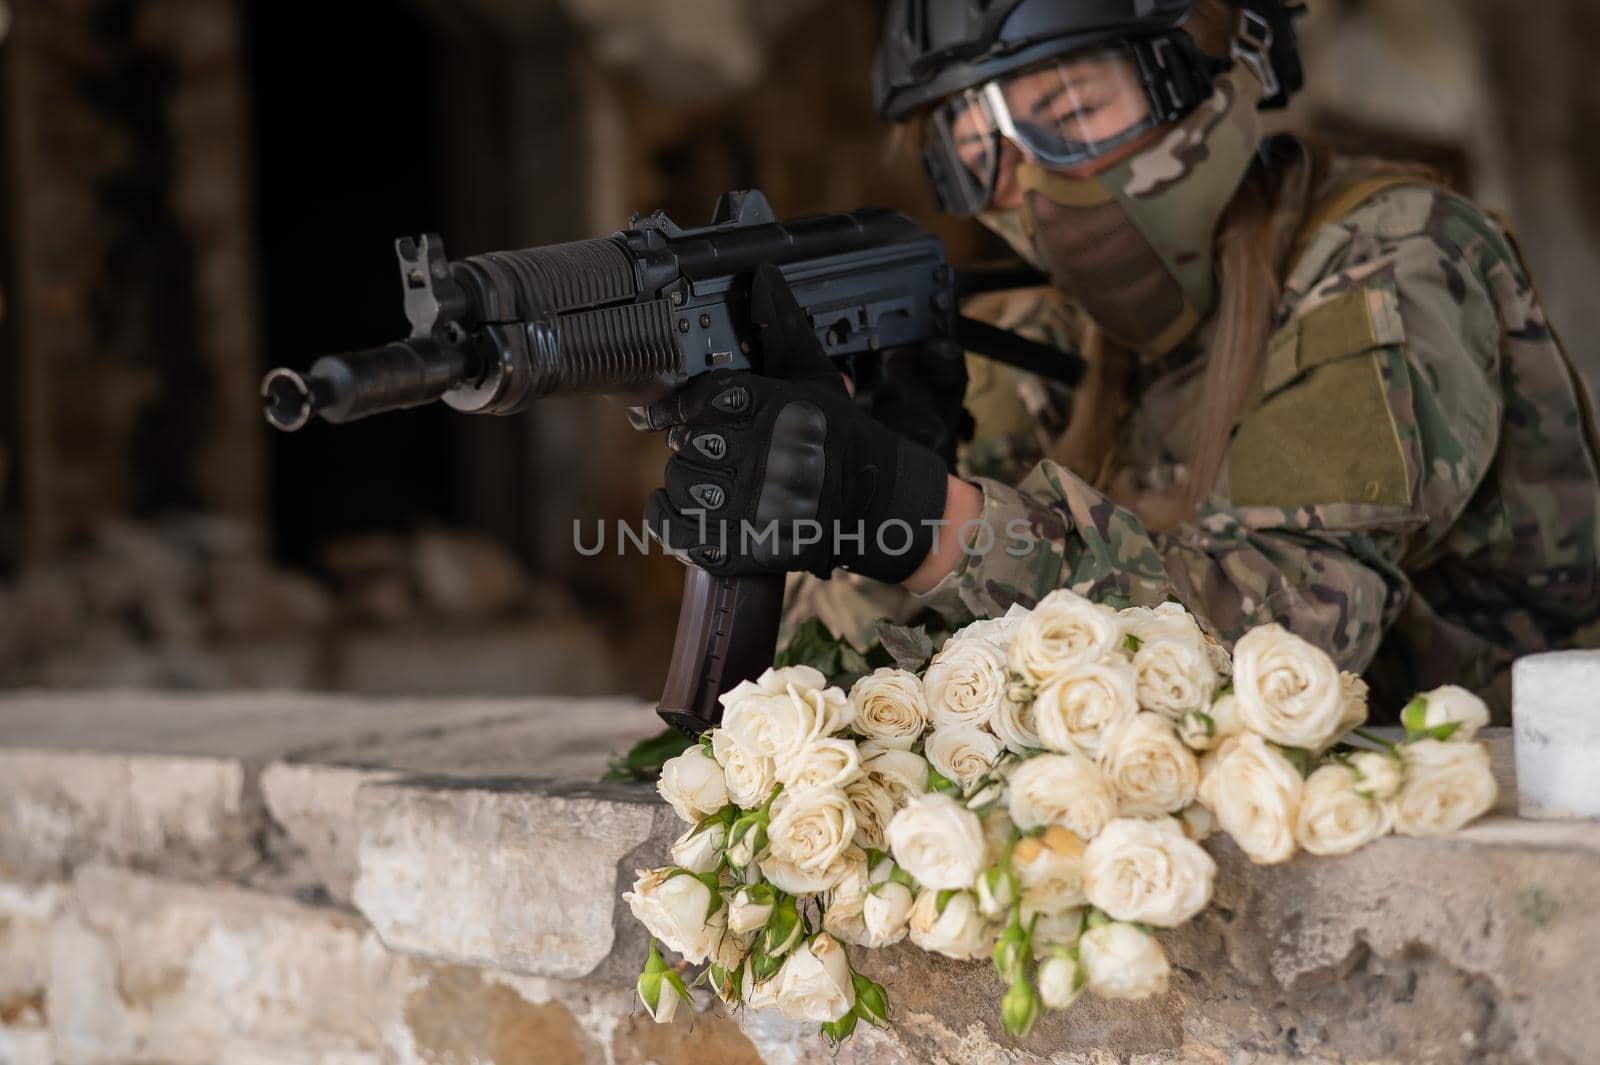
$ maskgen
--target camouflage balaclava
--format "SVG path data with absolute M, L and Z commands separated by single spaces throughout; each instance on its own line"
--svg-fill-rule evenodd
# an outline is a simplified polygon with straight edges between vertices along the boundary
M 979 218 L 1027 260 L 1040 269 L 1110 337 L 1150 358 L 1175 349 L 1209 315 L 1216 303 L 1214 237 L 1221 218 L 1248 170 L 1262 135 L 1259 111 L 1263 84 L 1241 63 L 1217 78 L 1215 94 L 1182 121 L 1165 130 L 1155 143 L 1090 176 L 1068 176 L 1026 161 L 1017 166 L 1017 178 L 1025 196 L 1022 208 L 985 211 Z

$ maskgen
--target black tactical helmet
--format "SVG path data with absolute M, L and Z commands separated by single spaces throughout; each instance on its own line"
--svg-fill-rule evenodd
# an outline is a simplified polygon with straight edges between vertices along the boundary
M 1203 56 L 1181 28 L 1194 6 L 1193 0 L 890 0 L 874 71 L 874 98 L 879 114 L 896 121 L 945 96 L 1069 52 L 1115 40 L 1166 39 L 1176 47 L 1175 89 L 1197 102 L 1208 94 L 1202 90 L 1229 62 Z M 1302 77 L 1292 21 L 1305 7 L 1299 0 L 1232 0 L 1246 10 L 1277 85 L 1261 106 L 1280 108 L 1301 85 Z

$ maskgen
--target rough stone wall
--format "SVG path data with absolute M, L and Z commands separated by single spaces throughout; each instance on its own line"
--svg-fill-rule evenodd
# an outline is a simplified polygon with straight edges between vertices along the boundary
M 19 284 L 12 306 L 24 345 L 21 414 L 22 553 L 30 561 L 51 557 L 109 516 L 172 506 L 198 506 L 254 520 L 261 502 L 254 386 L 257 366 L 246 149 L 250 129 L 242 92 L 236 5 L 202 0 L 92 0 L 72 4 L 19 0 L 7 48 L 17 230 L 13 255 Z

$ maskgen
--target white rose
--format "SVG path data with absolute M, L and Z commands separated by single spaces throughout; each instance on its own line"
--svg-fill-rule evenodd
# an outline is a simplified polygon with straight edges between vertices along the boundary
M 965 639 L 958 636 L 950 640 L 932 660 L 924 676 L 924 684 L 931 722 L 938 727 L 968 726 L 982 727 L 992 719 L 1005 696 L 1008 685 L 1005 652 L 984 639 Z
M 815 876 L 829 870 L 853 842 L 857 828 L 853 805 L 843 790 L 835 787 L 822 787 L 791 794 L 782 792 L 774 804 L 768 830 L 770 856 L 779 863 L 793 866 L 801 872 Z
M 770 901 L 764 901 L 753 896 L 749 888 L 740 888 L 734 892 L 728 902 L 727 928 L 736 935 L 745 935 L 760 929 L 765 926 L 773 911 L 775 905 Z
M 1010 649 L 1009 667 L 1029 684 L 1041 688 L 1082 666 L 1099 661 L 1117 648 L 1124 637 L 1116 612 L 1065 589 L 1058 589 L 1041 599 L 1015 633 Z
M 1295 849 L 1294 829 L 1303 787 L 1302 777 L 1292 764 L 1256 734 L 1231 737 L 1206 759 L 1210 764 L 1203 775 L 1198 797 L 1214 812 L 1219 827 L 1230 835 L 1251 860 L 1259 864 L 1272 864 L 1290 859 Z
M 1275 623 L 1254 628 L 1237 642 L 1234 655 L 1234 690 L 1242 720 L 1249 729 L 1280 745 L 1320 752 L 1337 738 L 1346 709 L 1338 668 L 1326 653 Z
M 1170 640 L 1204 640 L 1204 635 L 1195 618 L 1179 603 L 1168 601 L 1154 608 L 1130 607 L 1117 612 L 1118 621 L 1123 637 L 1132 636 L 1141 644 Z
M 823 930 L 843 942 L 864 945 L 867 935 L 863 915 L 863 907 L 869 887 L 869 872 L 864 854 L 859 862 L 852 862 L 849 870 L 828 893 L 823 915 Z
M 1079 908 L 1070 908 L 1051 914 L 1041 914 L 1032 919 L 1032 941 L 1035 960 L 1041 960 L 1049 956 L 1056 947 L 1069 948 L 1076 944 L 1083 926 L 1083 910 Z
M 913 800 L 896 814 L 889 825 L 886 836 L 896 862 L 924 887 L 936 889 L 969 889 L 985 865 L 985 837 L 979 818 L 947 795 L 927 794 Z
M 656 789 L 671 805 L 680 818 L 694 825 L 728 804 L 729 799 L 722 767 L 698 744 L 664 763 Z
M 1004 805 L 996 803 L 981 819 L 985 850 L 983 866 L 988 868 L 1001 862 L 1010 846 L 1015 827 Z
M 862 775 L 856 743 L 849 740 L 828 738 L 810 741 L 794 758 L 777 763 L 776 774 L 788 794 L 797 793 L 816 788 L 829 787 L 843 789 Z
M 1193 711 L 1186 714 L 1176 722 L 1177 733 L 1182 742 L 1193 751 L 1203 752 L 1212 748 L 1217 742 L 1215 722 L 1206 711 Z
M 988 726 L 1000 740 L 1007 750 L 1018 753 L 1041 749 L 1043 745 L 1038 736 L 1035 725 L 1035 703 L 1033 699 L 1017 700 L 1008 696 L 1002 700 Z
M 760 859 L 759 866 L 762 876 L 776 888 L 784 893 L 797 896 L 817 894 L 831 890 L 848 875 L 857 860 L 864 860 L 865 856 L 858 848 L 851 847 L 825 867 L 814 870 L 805 869 L 792 862 L 768 855 Z
M 1318 855 L 1335 855 L 1349 853 L 1388 833 L 1392 826 L 1392 812 L 1387 804 L 1364 797 L 1357 792 L 1355 773 L 1346 766 L 1331 764 L 1317 769 L 1305 782 L 1296 825 L 1296 840 L 1305 850 Z
M 703 830 L 697 827 L 686 830 L 672 845 L 671 854 L 675 865 L 696 873 L 705 873 L 715 870 L 720 863 L 726 840 L 727 829 L 725 824 L 718 822 Z
M 977 879 L 974 890 L 980 912 L 985 916 L 991 918 L 1000 918 L 1008 913 L 1012 904 L 1015 900 L 1014 877 L 1000 866 L 994 866 L 983 872 Z
M 712 956 L 725 932 L 726 913 L 722 907 L 708 917 L 712 902 L 711 890 L 701 880 L 692 875 L 664 870 L 638 870 L 632 891 L 622 894 L 633 914 L 657 940 L 693 964 L 703 963 Z
M 1203 635 L 1208 656 L 1216 673 L 1221 677 L 1231 678 L 1232 672 L 1232 656 L 1229 651 L 1218 642 L 1214 637 L 1208 633 Z
M 1117 920 L 1142 923 L 1167 928 L 1176 927 L 1201 911 L 1211 901 L 1216 865 L 1208 854 L 1185 836 L 1181 827 L 1172 819 L 1146 820 L 1123 818 L 1111 822 L 1085 849 L 1084 889 L 1090 903 Z
M 1203 804 L 1197 803 L 1186 808 L 1177 815 L 1176 820 L 1186 837 L 1195 842 L 1202 842 L 1216 831 L 1216 816 Z
M 983 639 L 995 645 L 1004 652 L 1008 652 L 1018 628 L 1027 620 L 1032 611 L 1020 604 L 1013 603 L 1002 617 L 978 620 L 970 623 L 957 634 L 957 639 Z
M 758 832 L 753 829 L 747 829 L 736 843 L 726 849 L 725 856 L 730 866 L 740 869 L 746 869 L 753 863 L 765 857 L 767 853 L 764 842 L 762 850 L 758 853 L 756 847 Z
M 1034 706 L 1035 726 L 1043 746 L 1057 752 L 1078 751 L 1093 759 L 1099 756 L 1109 733 L 1113 732 L 1138 712 L 1135 676 L 1131 664 L 1116 658 L 1079 666 L 1038 690 Z
M 1115 732 L 1102 754 L 1101 763 L 1106 777 L 1119 802 L 1119 813 L 1123 816 L 1156 816 L 1179 811 L 1194 801 L 1199 781 L 1199 768 L 1195 755 L 1178 737 L 1169 719 L 1157 713 L 1140 712 Z
M 1197 629 L 1191 639 L 1160 639 L 1143 643 L 1133 657 L 1139 701 L 1143 708 L 1176 719 L 1189 712 L 1203 710 L 1209 706 L 1217 681 L 1215 669 Z
M 761 806 L 767 799 L 776 783 L 775 765 L 772 759 L 746 748 L 721 727 L 711 732 L 713 756 L 723 767 L 728 797 L 738 807 L 749 809 Z
M 748 952 L 751 941 L 750 937 L 736 934 L 723 934 L 711 959 L 712 964 L 730 972 L 738 967 Z
M 1429 730 L 1456 723 L 1457 729 L 1448 736 L 1451 741 L 1470 741 L 1481 728 L 1489 725 L 1490 713 L 1483 700 L 1468 690 L 1454 685 L 1444 685 L 1416 697 L 1425 701 L 1426 712 L 1423 727 Z
M 1034 914 L 1055 914 L 1083 904 L 1086 900 L 1083 888 L 1085 843 L 1081 838 L 1061 826 L 1052 825 L 1039 837 L 1026 837 L 1018 842 L 1012 853 L 1012 864 L 1017 876 L 1024 919 Z
M 794 756 L 812 740 L 824 738 L 850 725 L 852 712 L 847 696 L 839 688 L 826 687 L 826 679 L 818 670 L 804 665 L 767 670 L 755 681 L 744 681 L 719 698 L 724 708 L 721 727 L 750 752 L 782 762 Z
M 887 786 L 870 776 L 864 776 L 849 785 L 845 790 L 855 814 L 857 826 L 855 841 L 860 847 L 876 850 L 886 849 L 885 831 L 896 810 L 894 795 Z
M 1038 967 L 1037 980 L 1041 1001 L 1045 1007 L 1056 1010 L 1068 1009 L 1077 1001 L 1087 987 L 1086 975 L 1078 961 L 1066 954 L 1055 954 L 1044 960 Z
M 757 1011 L 776 1007 L 778 1003 L 777 995 L 780 985 L 780 974 L 762 982 L 755 982 L 753 975 L 753 967 L 747 965 L 743 971 L 740 984 L 741 1000 L 747 1008 Z
M 888 790 L 898 808 L 928 791 L 928 764 L 922 756 L 909 751 L 882 747 L 873 742 L 860 744 L 859 753 L 862 767 L 868 779 L 881 785 Z
M 1241 734 L 1246 730 L 1238 711 L 1238 700 L 1230 693 L 1219 697 L 1203 711 L 1186 714 L 1178 726 L 1181 739 L 1194 750 L 1200 752 L 1212 750 L 1228 737 Z
M 1368 686 L 1359 675 L 1345 671 L 1340 673 L 1340 683 L 1342 704 L 1341 719 L 1335 733 L 1335 738 L 1341 738 L 1352 730 L 1363 725 L 1368 717 Z
M 1113 922 L 1089 929 L 1079 940 L 1080 962 L 1084 968 L 1089 990 L 1105 998 L 1140 999 L 1165 994 L 1168 986 L 1170 967 L 1162 948 L 1152 935 L 1133 925 Z
M 1008 782 L 1008 807 L 1012 821 L 1021 829 L 1030 830 L 1058 823 L 1084 839 L 1093 838 L 1116 813 L 1116 800 L 1103 773 L 1083 755 L 1073 753 L 1040 755 L 1029 759 L 1011 772 Z
M 1391 799 L 1399 790 L 1403 781 L 1403 767 L 1400 759 L 1386 752 L 1372 751 L 1361 751 L 1349 756 L 1348 763 L 1356 775 L 1355 790 L 1361 797 L 1384 801 Z
M 1208 712 L 1212 722 L 1214 747 L 1227 737 L 1239 735 L 1247 730 L 1240 713 L 1237 698 L 1232 693 L 1221 696 L 1214 701 Z
M 785 1018 L 816 1023 L 828 1023 L 840 1019 L 854 1009 L 855 997 L 851 971 L 844 947 L 825 933 L 820 933 L 791 952 L 777 976 L 776 1003 Z
M 928 727 L 929 710 L 922 682 L 913 672 L 885 667 L 857 680 L 848 695 L 854 712 L 854 729 L 864 737 L 887 747 L 909 749 Z
M 929 763 L 941 774 L 960 785 L 964 789 L 988 773 L 1004 752 L 998 740 L 989 732 L 969 726 L 943 726 L 935 729 L 926 742 L 924 753 Z
M 925 889 L 917 897 L 908 918 L 909 936 L 913 943 L 924 950 L 960 960 L 986 957 L 992 948 L 995 937 L 993 926 L 979 914 L 975 898 L 968 892 L 962 891 L 949 895 L 942 913 L 938 907 L 939 890 Z
M 1455 832 L 1493 807 L 1497 791 L 1487 749 L 1483 744 L 1423 740 L 1401 747 L 1405 762 L 1405 780 L 1394 802 L 1394 831 L 1407 836 L 1435 836 Z
M 887 882 L 874 887 L 864 900 L 862 916 L 867 935 L 866 941 L 862 945 L 874 949 L 895 943 L 906 937 L 914 899 L 909 888 L 898 882 Z

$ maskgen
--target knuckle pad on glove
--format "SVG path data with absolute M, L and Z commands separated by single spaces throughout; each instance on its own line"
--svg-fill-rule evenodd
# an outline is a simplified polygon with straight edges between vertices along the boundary
M 774 421 L 767 455 L 766 472 L 755 514 L 757 523 L 797 521 L 817 517 L 826 472 L 827 417 L 820 407 L 806 400 L 787 404 Z

